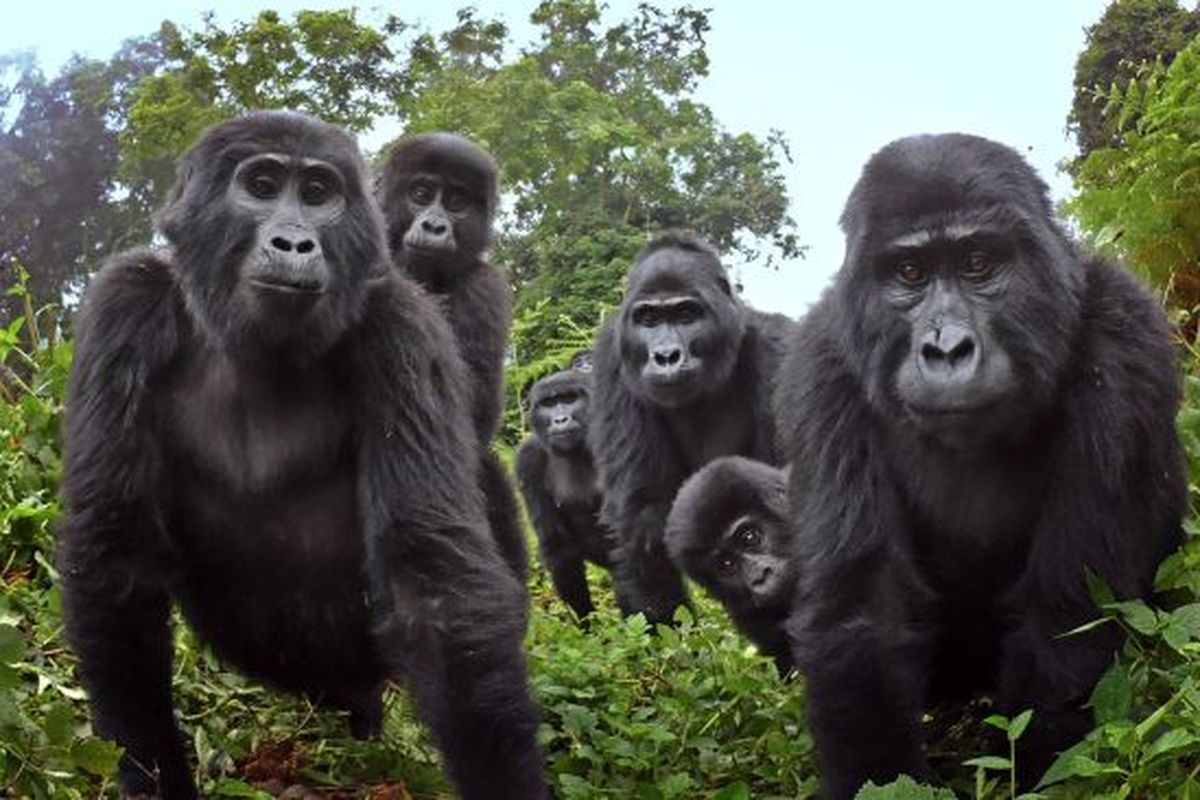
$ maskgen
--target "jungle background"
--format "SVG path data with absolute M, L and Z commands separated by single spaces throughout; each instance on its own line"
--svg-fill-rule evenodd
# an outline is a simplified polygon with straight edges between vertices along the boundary
M 620 299 L 630 259 L 653 232 L 672 225 L 694 228 L 725 253 L 766 269 L 795 264 L 802 251 L 782 173 L 791 156 L 784 136 L 728 131 L 694 92 L 707 76 L 710 14 L 702 8 L 647 5 L 613 21 L 591 0 L 546 0 L 530 14 L 535 39 L 515 48 L 506 24 L 465 7 L 449 29 L 430 31 L 392 16 L 351 9 L 251 16 L 228 25 L 164 23 L 103 59 L 76 57 L 50 75 L 27 52 L 0 55 L 0 443 L 0 796 L 46 798 L 115 797 L 116 747 L 91 735 L 73 658 L 64 641 L 53 557 L 64 388 L 71 362 L 71 314 L 90 274 L 112 253 L 153 240 L 152 218 L 173 178 L 174 161 L 204 127 L 251 108 L 303 109 L 364 134 L 386 117 L 407 133 L 448 129 L 473 137 L 495 154 L 502 167 L 503 207 L 491 256 L 516 291 L 505 426 L 495 446 L 507 456 L 524 435 L 521 396 L 535 379 L 566 364 Z M 700 593 L 696 616 L 651 636 L 641 618 L 619 619 L 600 572 L 590 574 L 602 609 L 588 631 L 581 630 L 535 568 L 528 640 L 533 687 L 544 713 L 541 738 L 554 791 L 562 798 L 797 798 L 817 796 L 819 786 L 812 742 L 803 724 L 803 681 L 785 684 Z M 1122 259 L 1161 297 L 1174 322 L 1188 398 L 1178 420 L 1190 461 L 1193 499 L 1200 488 L 1200 356 L 1196 346 L 1200 280 L 1200 12 L 1171 0 L 1116 0 L 1091 27 L 1077 62 L 1069 124 L 1079 151 L 1063 166 L 1076 190 L 1062 208 L 1066 221 L 1091 247 Z M 401 690 L 390 691 L 383 739 L 353 742 L 343 717 L 248 683 L 220 666 L 181 624 L 176 626 L 175 691 L 205 797 L 394 798 L 449 796 L 434 749 Z M 1163 608 L 1116 602 L 1097 584 L 1096 624 L 1119 625 L 1129 634 L 1125 650 L 1094 690 L 1095 730 L 1053 767 L 1035 797 L 1200 797 L 1200 533 L 1193 508 L 1186 543 L 1159 571 Z M 940 790 L 906 781 L 863 792 L 867 797 L 1012 797 L 1012 749 L 1029 717 L 995 718 L 984 703 L 930 719 L 931 757 L 950 785 Z

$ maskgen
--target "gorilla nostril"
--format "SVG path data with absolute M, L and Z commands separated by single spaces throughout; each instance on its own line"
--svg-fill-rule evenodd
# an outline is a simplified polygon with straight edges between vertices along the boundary
M 965 338 L 954 346 L 947 355 L 947 358 L 952 365 L 969 360 L 974 355 L 975 347 L 972 338 Z
M 284 252 L 291 252 L 293 248 L 292 243 L 284 237 L 276 236 L 271 239 L 271 245 L 277 249 Z
M 296 244 L 295 248 L 298 253 L 302 254 L 306 254 L 314 251 L 315 247 L 315 242 L 309 238 Z
M 654 351 L 654 357 L 655 363 L 660 366 L 674 366 L 678 365 L 682 357 L 682 352 L 678 349 L 667 351 Z
M 932 344 L 926 344 L 921 347 L 921 356 L 923 360 L 930 363 L 942 361 L 946 359 L 946 354 L 938 347 Z

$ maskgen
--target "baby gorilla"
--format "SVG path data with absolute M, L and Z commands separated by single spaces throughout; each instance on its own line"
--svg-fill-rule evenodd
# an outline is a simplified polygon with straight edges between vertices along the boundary
M 667 520 L 665 538 L 668 551 L 676 565 L 723 604 L 738 628 L 765 653 L 773 657 L 781 678 L 789 675 L 794 667 L 784 623 L 790 612 L 797 574 L 794 561 L 790 558 L 791 538 L 787 521 L 786 472 L 756 461 L 736 456 L 717 458 L 688 479 L 678 492 Z
M 598 520 L 601 499 L 595 467 L 586 439 L 590 396 L 589 372 L 578 367 L 553 374 L 538 381 L 529 392 L 530 415 L 533 434 L 522 444 L 517 457 L 518 478 L 538 539 L 540 551 L 557 592 L 581 620 L 594 610 L 586 579 L 585 561 L 611 569 L 614 539 Z M 581 355 L 571 362 L 583 367 L 587 357 Z

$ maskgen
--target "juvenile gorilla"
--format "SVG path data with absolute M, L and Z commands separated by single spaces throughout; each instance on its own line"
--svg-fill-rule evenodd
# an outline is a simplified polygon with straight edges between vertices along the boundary
M 767 655 L 773 657 L 780 676 L 785 677 L 794 669 L 790 643 L 784 625 L 792 609 L 797 577 L 788 520 L 785 471 L 738 456 L 717 458 L 692 476 L 679 489 L 666 524 L 666 546 L 675 564 L 722 603 L 737 627 Z
M 489 243 L 497 196 L 497 165 L 488 153 L 466 138 L 448 133 L 431 133 L 405 138 L 391 152 L 379 180 L 380 203 L 386 220 L 388 241 L 393 258 L 404 270 L 440 299 L 471 377 L 471 408 L 481 455 L 481 480 L 490 525 L 504 555 L 518 576 L 524 579 L 529 564 L 514 491 L 497 456 L 489 450 L 504 410 L 503 363 L 511 317 L 511 291 L 502 275 L 481 256 Z
M 629 612 L 643 612 L 651 622 L 669 622 L 676 607 L 687 602 L 686 589 L 663 544 L 664 524 L 676 492 L 683 480 L 716 456 L 744 455 L 766 463 L 778 464 L 771 400 L 775 375 L 791 320 L 747 309 L 731 290 L 719 257 L 711 248 L 691 235 L 669 231 L 651 242 L 637 257 L 629 275 L 626 295 L 617 313 L 598 334 L 594 355 L 594 422 L 589 433 L 600 474 L 603 498 L 601 521 L 617 534 L 618 544 L 614 584 L 622 607 Z
M 591 388 L 588 373 L 571 368 L 540 379 L 530 390 L 528 402 L 533 433 L 521 446 L 517 455 L 518 480 L 537 535 L 542 557 L 548 568 L 556 591 L 581 620 L 594 610 L 586 578 L 586 561 L 611 569 L 614 539 L 598 520 L 601 500 L 593 458 L 586 439 Z
M 522 645 L 525 622 L 524 594 L 488 534 L 478 493 L 465 371 L 445 321 L 423 290 L 388 267 L 382 220 L 367 192 L 359 150 L 350 136 L 313 118 L 287 112 L 259 112 L 210 128 L 186 156 L 159 223 L 170 252 L 136 251 L 115 258 L 97 274 L 86 295 L 69 389 L 65 492 L 67 514 L 59 543 L 66 621 L 92 703 L 95 729 L 125 748 L 119 777 L 124 794 L 192 798 L 197 795 L 171 708 L 171 600 L 221 659 L 259 680 L 350 710 L 355 733 L 369 734 L 380 726 L 380 688 L 389 677 L 406 677 L 462 797 L 541 797 L 544 788 L 535 736 L 539 715 L 528 694 Z
M 807 680 L 809 713 L 830 797 L 849 798 L 867 778 L 882 783 L 901 773 L 926 775 L 920 714 L 926 705 L 980 691 L 992 693 L 1001 714 L 1034 708 L 1033 722 L 1017 744 L 1021 784 L 1030 786 L 1059 752 L 1089 728 L 1086 698 L 1120 642 L 1114 625 L 1065 637 L 1061 635 L 1098 615 L 1085 583 L 1085 571 L 1093 570 L 1121 598 L 1149 597 L 1157 564 L 1178 543 L 1186 485 L 1174 426 L 1180 381 L 1163 313 L 1120 267 L 1080 256 L 1054 220 L 1045 185 L 1013 150 L 965 134 L 909 137 L 890 144 L 868 161 L 841 218 L 847 238 L 846 258 L 833 287 L 807 315 L 791 342 L 778 396 L 782 440 L 791 459 L 790 514 L 802 559 L 798 607 L 790 624 L 796 659 Z

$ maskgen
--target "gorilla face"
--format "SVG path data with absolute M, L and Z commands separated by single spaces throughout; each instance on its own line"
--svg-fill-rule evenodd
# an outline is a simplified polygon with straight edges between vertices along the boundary
M 709 253 L 669 247 L 653 251 L 636 265 L 628 299 L 623 307 L 622 343 L 623 373 L 631 389 L 651 403 L 664 408 L 679 408 L 698 401 L 708 391 L 723 387 L 732 374 L 744 327 L 742 307 L 732 296 L 718 261 Z
M 903 419 L 923 437 L 954 449 L 970 449 L 1024 436 L 1055 393 L 1059 375 L 1068 357 L 1080 300 L 1081 275 L 1064 236 L 1052 224 L 1046 210 L 1027 198 L 1041 196 L 1022 161 L 1004 148 L 964 137 L 960 147 L 935 147 L 932 140 L 916 137 L 893 144 L 868 165 L 842 219 L 848 236 L 847 277 L 838 285 L 845 318 L 853 321 L 847 351 L 857 361 L 872 404 Z M 979 177 L 986 170 L 990 183 Z
M 788 538 L 783 520 L 770 518 L 764 514 L 751 512 L 739 517 L 723 528 L 710 562 L 709 579 L 705 583 L 711 586 L 713 594 L 746 607 L 765 607 L 788 601 L 795 583 L 796 574 L 791 559 L 787 557 L 786 546 Z
M 581 374 L 563 371 L 540 381 L 531 392 L 530 404 L 535 435 L 552 451 L 560 455 L 566 455 L 583 449 L 586 444 L 589 399 L 586 383 Z

